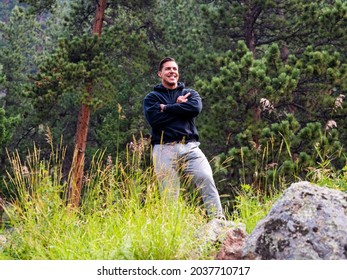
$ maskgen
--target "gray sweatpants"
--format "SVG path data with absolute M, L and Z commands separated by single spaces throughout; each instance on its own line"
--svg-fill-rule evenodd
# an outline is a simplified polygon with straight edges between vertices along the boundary
M 211 167 L 206 157 L 199 147 L 200 143 L 198 142 L 190 142 L 185 144 L 175 143 L 153 145 L 153 159 L 155 172 L 159 181 L 159 190 L 161 194 L 173 199 L 178 199 L 180 187 L 180 173 L 181 173 L 188 177 L 197 189 L 199 190 L 208 214 L 211 217 L 224 217 L 219 195 L 214 181 Z

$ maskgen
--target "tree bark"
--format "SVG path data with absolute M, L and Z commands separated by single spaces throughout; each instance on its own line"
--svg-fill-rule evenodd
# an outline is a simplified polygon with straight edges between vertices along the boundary
M 262 11 L 260 7 L 256 5 L 254 7 L 250 2 L 246 2 L 247 6 L 248 4 L 248 9 L 246 15 L 245 13 L 244 22 L 244 26 L 245 38 L 246 44 L 251 52 L 252 52 L 254 57 L 255 57 L 256 53 L 256 41 L 254 31 L 254 26 L 256 22 L 257 19 Z
M 256 58 L 256 37 L 254 31 L 255 26 L 256 22 L 262 11 L 262 8 L 256 4 L 254 6 L 252 1 L 245 1 L 244 4 L 246 4 L 248 9 L 244 17 L 244 25 L 245 41 L 247 46 L 252 53 L 254 58 Z M 254 123 L 258 123 L 261 118 L 261 111 L 258 104 L 256 102 L 252 110 Z M 257 96 L 258 92 L 255 88 L 251 88 L 248 93 L 252 96 Z M 253 140 L 256 145 L 259 145 L 259 135 L 253 135 Z
M 281 58 L 284 63 L 287 64 L 288 54 L 289 56 L 289 50 L 286 44 L 286 42 L 283 42 L 281 47 L 280 52 Z M 284 9 L 280 9 L 279 12 L 279 17 L 283 19 L 284 22 L 285 20 Z
M 83 183 L 84 170 L 85 158 L 85 152 L 87 144 L 87 137 L 88 133 L 91 110 L 88 101 L 90 101 L 92 96 L 93 86 L 93 81 L 88 81 L 86 85 L 87 99 L 81 106 L 79 113 L 76 131 L 75 140 L 75 145 L 74 158 L 72 163 L 71 172 L 70 190 L 69 197 L 69 204 L 73 207 L 78 207 L 80 200 Z M 100 0 L 97 2 L 96 13 L 92 32 L 100 37 L 102 30 L 104 13 L 107 6 L 107 0 Z

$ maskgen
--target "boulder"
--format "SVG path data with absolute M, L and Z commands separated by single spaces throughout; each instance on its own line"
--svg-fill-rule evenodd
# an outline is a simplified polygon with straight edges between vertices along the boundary
M 242 250 L 244 243 L 246 235 L 245 225 L 241 223 L 219 219 L 213 219 L 203 226 L 198 229 L 197 237 L 205 244 L 209 244 L 213 246 L 217 249 L 219 249 L 218 253 L 215 255 L 213 257 L 219 260 L 225 259 L 232 260 L 240 259 L 242 256 Z
M 314 185 L 308 182 L 300 182 L 291 185 L 282 195 L 272 208 L 266 217 L 258 223 L 256 227 L 250 235 L 246 238 L 245 245 L 243 249 L 243 259 L 256 259 L 267 260 L 271 259 L 286 260 L 306 260 L 315 259 L 330 260 L 347 259 L 347 194 L 340 191 Z
M 247 235 L 245 230 L 241 228 L 231 228 L 233 229 L 229 229 L 226 233 L 226 237 L 222 243 L 216 257 L 217 260 L 238 260 L 242 259 L 243 249 Z

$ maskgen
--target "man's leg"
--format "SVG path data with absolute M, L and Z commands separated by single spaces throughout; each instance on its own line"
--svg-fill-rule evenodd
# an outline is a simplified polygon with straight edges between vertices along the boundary
M 167 145 L 154 145 L 153 150 L 153 156 L 154 170 L 156 174 L 159 184 L 159 191 L 162 196 L 170 199 L 177 200 L 179 195 L 180 186 L 180 182 L 179 175 L 177 168 L 177 154 L 175 145 Z
M 211 167 L 206 157 L 199 147 L 200 143 L 198 142 L 193 142 L 185 145 L 186 149 L 184 156 L 186 163 L 186 167 L 185 172 L 189 175 L 191 179 L 193 184 L 198 188 L 202 196 L 207 212 L 210 217 L 225 218 L 221 204 L 219 194 L 214 181 Z

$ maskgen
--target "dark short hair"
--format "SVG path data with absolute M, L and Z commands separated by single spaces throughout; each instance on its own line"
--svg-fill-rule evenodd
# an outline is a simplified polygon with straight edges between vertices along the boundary
M 163 66 L 166 62 L 171 61 L 176 62 L 175 59 L 174 59 L 170 57 L 167 57 L 163 58 L 160 62 L 158 66 L 158 71 L 161 71 L 163 67 Z

